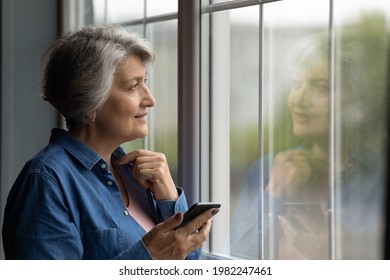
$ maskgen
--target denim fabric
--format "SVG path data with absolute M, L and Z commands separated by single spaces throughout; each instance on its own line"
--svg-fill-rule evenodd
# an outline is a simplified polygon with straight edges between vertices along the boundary
M 26 164 L 14 184 L 9 195 L 6 206 L 3 227 L 3 242 L 6 259 L 153 259 L 141 239 L 147 233 L 128 212 L 122 200 L 119 189 L 109 169 L 109 164 L 103 160 L 100 156 L 68 132 L 60 129 L 53 129 L 49 144 L 39 153 Z M 147 206 L 156 223 L 160 222 L 177 213 L 187 211 L 187 205 L 185 196 L 181 188 L 177 188 L 180 194 L 178 201 L 158 201 L 153 199 L 152 194 L 139 186 L 142 200 Z M 113 162 L 126 153 L 119 146 L 111 157 Z M 200 255 L 200 250 L 188 255 L 188 259 L 198 259 Z M 131 175 L 131 166 L 127 165 L 129 173 Z M 133 178 L 135 184 L 139 184 Z

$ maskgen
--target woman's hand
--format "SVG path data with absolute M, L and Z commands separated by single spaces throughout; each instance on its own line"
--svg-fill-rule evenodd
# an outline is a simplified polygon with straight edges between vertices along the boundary
M 322 193 L 327 190 L 328 182 L 327 174 L 328 170 L 327 165 L 327 160 L 321 158 L 310 151 L 300 150 L 292 150 L 285 152 L 279 153 L 275 158 L 269 182 L 265 189 L 271 197 L 278 199 L 291 199 L 299 201 L 308 201 L 315 202 Z
M 279 259 L 330 259 L 329 250 L 329 243 L 330 239 L 329 224 L 332 216 L 330 211 L 321 212 L 320 215 L 311 209 L 302 210 L 297 208 L 292 208 L 283 216 L 278 216 L 283 233 L 279 246 Z M 351 246 L 351 236 L 350 234 L 343 225 L 336 221 L 334 226 L 337 232 L 338 248 L 340 249 L 339 254 L 344 258 L 349 258 Z
M 166 158 L 164 154 L 146 150 L 139 149 L 129 153 L 121 158 L 116 162 L 119 164 L 132 164 L 134 175 L 142 187 L 151 191 L 157 200 L 177 200 L 178 194 L 176 187 L 172 178 Z
M 181 223 L 183 219 L 183 213 L 178 213 L 164 222 L 157 225 L 145 235 L 142 239 L 154 259 L 185 259 L 188 254 L 202 247 L 207 239 L 211 228 L 211 217 L 217 213 L 218 209 L 211 209 L 201 214 L 191 221 L 182 227 L 178 227 Z
M 281 258 L 290 259 L 329 259 L 329 248 L 328 244 L 329 240 L 329 236 L 328 221 L 329 217 L 327 213 L 322 213 L 322 215 L 313 215 L 313 212 L 303 211 L 297 208 L 290 208 L 286 214 L 286 216 L 279 216 L 279 220 L 283 233 L 282 242 L 280 243 L 279 254 Z

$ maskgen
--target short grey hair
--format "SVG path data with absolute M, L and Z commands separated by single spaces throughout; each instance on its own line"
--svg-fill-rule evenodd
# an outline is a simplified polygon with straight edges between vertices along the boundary
M 90 123 L 88 114 L 98 110 L 103 106 L 110 94 L 115 72 L 119 65 L 130 55 L 135 55 L 145 64 L 154 64 L 155 56 L 152 45 L 136 33 L 129 33 L 124 27 L 116 25 L 106 25 L 104 26 L 87 26 L 78 31 L 65 34 L 52 43 L 45 52 L 42 62 L 43 70 L 42 93 L 43 99 L 49 102 L 59 113 L 65 117 L 68 126 L 77 123 Z

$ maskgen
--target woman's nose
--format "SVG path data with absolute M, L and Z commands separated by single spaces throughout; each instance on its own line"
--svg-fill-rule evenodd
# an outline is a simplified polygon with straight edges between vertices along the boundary
M 299 105 L 307 105 L 308 101 L 308 87 L 306 83 L 301 83 L 300 85 L 295 87 L 291 90 L 292 100 L 294 104 Z
M 156 102 L 155 99 L 152 94 L 148 87 L 145 84 L 144 96 L 143 101 L 144 99 L 144 105 L 147 107 L 152 107 L 154 106 Z

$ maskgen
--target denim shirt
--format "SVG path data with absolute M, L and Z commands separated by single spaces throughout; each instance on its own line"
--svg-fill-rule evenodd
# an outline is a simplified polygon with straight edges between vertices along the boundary
M 109 170 L 109 164 L 99 155 L 68 132 L 61 129 L 53 129 L 49 144 L 25 165 L 11 189 L 6 206 L 3 227 L 3 242 L 6 259 L 153 259 L 141 238 L 147 233 L 128 212 L 122 198 L 118 187 L 113 176 Z M 152 194 L 140 186 L 132 176 L 131 165 L 122 168 L 129 168 L 127 173 L 138 187 L 138 199 L 140 199 L 156 223 L 162 222 L 178 212 L 185 212 L 188 208 L 183 190 L 178 188 L 179 197 L 177 201 L 161 200 L 154 200 Z M 112 162 L 124 155 L 123 149 L 118 147 L 112 155 Z M 188 255 L 187 259 L 198 259 L 200 255 L 200 249 Z

